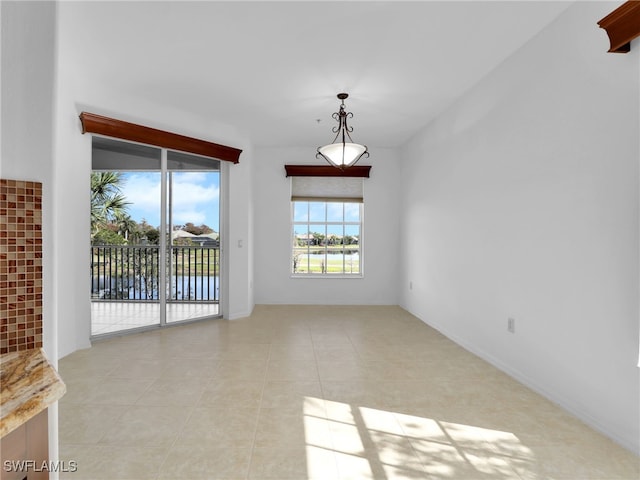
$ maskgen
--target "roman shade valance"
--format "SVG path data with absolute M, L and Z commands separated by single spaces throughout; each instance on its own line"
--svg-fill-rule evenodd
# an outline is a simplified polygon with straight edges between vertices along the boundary
M 363 179 L 356 177 L 292 177 L 291 182 L 291 201 L 298 201 L 346 202 L 363 203 Z
M 302 201 L 363 202 L 363 179 L 369 177 L 371 166 L 355 166 L 345 169 L 340 169 L 327 165 L 285 165 L 286 176 L 291 178 L 291 201 Z

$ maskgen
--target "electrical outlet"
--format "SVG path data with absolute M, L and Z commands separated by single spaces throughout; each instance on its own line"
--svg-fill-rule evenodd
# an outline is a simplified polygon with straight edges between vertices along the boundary
M 513 333 L 515 333 L 515 319 L 513 318 L 508 318 L 507 327 L 508 332 Z

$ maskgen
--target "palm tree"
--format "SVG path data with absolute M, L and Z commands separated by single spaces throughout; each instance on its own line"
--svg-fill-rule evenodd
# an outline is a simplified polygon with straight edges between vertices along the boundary
M 131 218 L 131 216 L 125 213 L 120 214 L 116 214 L 114 219 L 116 224 L 118 228 L 118 232 L 128 243 L 131 242 L 135 243 L 138 241 L 139 233 L 138 225 L 136 221 Z
M 114 221 L 125 214 L 127 207 L 130 203 L 126 201 L 125 197 L 121 192 L 121 186 L 124 180 L 121 172 L 91 172 L 91 236 L 93 238 L 100 228 Z

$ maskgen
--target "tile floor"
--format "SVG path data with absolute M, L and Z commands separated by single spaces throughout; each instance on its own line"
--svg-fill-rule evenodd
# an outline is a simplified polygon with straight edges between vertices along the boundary
M 640 476 L 639 459 L 552 404 L 453 343 L 398 307 L 257 306 L 251 317 L 230 322 L 219 319 L 109 339 L 60 360 L 59 370 L 69 390 L 60 402 L 60 459 L 77 462 L 78 470 L 60 478 L 125 480 L 192 479 L 327 479 L 506 479 L 637 480 Z
M 110 302 L 91 302 L 91 335 L 94 336 L 113 333 L 136 328 L 158 325 L 160 320 L 160 303 L 124 302 Z M 219 314 L 219 304 L 193 303 L 169 303 L 167 307 L 167 323 L 171 323 L 186 320 L 190 320 L 202 317 L 215 316 Z

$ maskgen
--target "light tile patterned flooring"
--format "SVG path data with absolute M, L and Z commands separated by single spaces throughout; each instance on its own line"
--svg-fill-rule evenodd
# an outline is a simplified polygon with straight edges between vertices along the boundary
M 91 302 L 91 335 L 93 336 L 118 332 L 130 329 L 160 324 L 160 303 L 124 302 L 110 302 Z M 218 315 L 219 311 L 219 304 L 189 303 L 168 303 L 167 308 L 167 323 L 171 323 Z
M 77 462 L 78 472 L 63 474 L 61 478 L 125 480 L 190 479 L 341 479 L 505 479 L 638 480 L 640 459 L 530 390 L 458 346 L 398 307 L 257 306 L 251 317 L 232 321 L 217 319 L 110 339 L 61 359 L 59 369 L 69 391 L 60 402 L 60 459 Z

